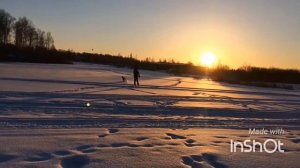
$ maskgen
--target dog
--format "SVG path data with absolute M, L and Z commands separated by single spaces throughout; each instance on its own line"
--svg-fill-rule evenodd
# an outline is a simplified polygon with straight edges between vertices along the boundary
M 127 83 L 127 81 L 126 77 L 122 76 L 122 79 L 123 83 Z

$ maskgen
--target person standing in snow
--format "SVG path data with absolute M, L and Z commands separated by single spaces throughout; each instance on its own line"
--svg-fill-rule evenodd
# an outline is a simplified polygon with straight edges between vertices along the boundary
M 134 81 L 134 85 L 139 85 L 139 82 L 140 74 L 136 66 L 133 71 Z

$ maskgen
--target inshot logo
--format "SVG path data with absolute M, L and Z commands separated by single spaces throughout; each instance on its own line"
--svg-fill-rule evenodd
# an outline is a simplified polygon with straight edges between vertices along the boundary
M 240 148 L 240 152 L 262 152 L 273 153 L 277 151 L 283 153 L 284 151 L 282 148 L 283 144 L 280 140 L 268 139 L 263 142 L 264 143 L 258 142 L 254 141 L 256 140 L 251 140 L 247 139 L 249 140 L 244 140 L 244 142 L 239 142 L 231 140 L 230 143 L 230 151 L 233 152 L 237 152 L 237 148 Z

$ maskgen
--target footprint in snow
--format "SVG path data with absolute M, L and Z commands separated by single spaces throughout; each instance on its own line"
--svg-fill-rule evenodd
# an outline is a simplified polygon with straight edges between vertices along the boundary
M 74 155 L 76 156 L 72 156 L 64 158 L 61 162 L 61 167 L 64 168 L 81 168 L 89 164 L 90 160 L 91 159 L 87 156 L 83 155 Z
M 216 155 L 205 153 L 198 155 L 183 156 L 182 159 L 182 163 L 192 168 L 212 167 L 217 168 L 227 168 L 227 166 L 225 164 L 221 163 L 218 161 L 218 157 Z
M 43 153 L 39 153 L 35 155 L 31 156 L 26 159 L 25 160 L 25 161 L 30 162 L 36 162 L 47 161 L 53 158 L 54 157 L 51 153 L 41 152 Z
M 166 133 L 167 137 L 168 136 L 172 139 L 186 139 L 186 137 L 184 136 L 179 135 L 171 133 Z
M 109 133 L 111 133 L 111 134 L 119 132 L 119 130 L 114 128 L 110 128 L 112 129 L 108 129 Z

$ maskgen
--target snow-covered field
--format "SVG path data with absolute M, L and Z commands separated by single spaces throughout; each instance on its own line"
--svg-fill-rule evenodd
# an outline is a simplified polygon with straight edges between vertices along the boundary
M 300 130 L 300 93 L 299 86 L 294 90 L 275 89 L 226 84 L 204 79 L 195 79 L 187 77 L 172 76 L 162 72 L 141 71 L 141 85 L 136 87 L 132 85 L 132 70 L 102 65 L 75 63 L 71 65 L 12 63 L 0 63 L 0 167 L 85 167 L 223 167 L 296 167 L 300 164 L 298 160 L 300 152 L 299 142 Z M 230 153 L 230 140 L 240 141 L 249 138 L 263 141 L 263 139 L 270 138 L 282 139 L 286 153 Z M 248 128 L 283 128 L 286 132 L 281 135 L 248 135 Z M 127 78 L 127 83 L 122 82 L 121 75 Z

